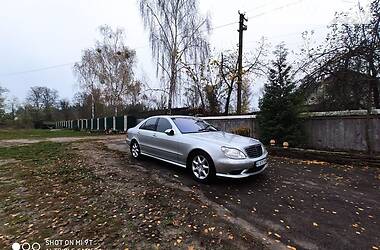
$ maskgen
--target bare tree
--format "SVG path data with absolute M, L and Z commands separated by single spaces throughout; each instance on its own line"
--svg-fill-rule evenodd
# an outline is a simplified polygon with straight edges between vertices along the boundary
M 227 115 L 229 112 L 231 97 L 237 83 L 238 77 L 238 70 L 237 51 L 227 51 L 222 53 L 220 59 L 220 76 L 224 84 L 225 94 L 225 104 L 224 113 Z M 268 52 L 268 46 L 263 38 L 259 43 L 257 48 L 253 55 L 247 54 L 243 55 L 243 64 L 242 75 L 243 81 L 247 83 L 252 80 L 251 77 L 265 74 L 265 70 L 267 65 L 265 58 Z M 249 89 L 249 85 L 246 84 L 245 89 L 245 93 Z
M 96 60 L 97 56 L 94 49 L 85 49 L 82 54 L 81 62 L 75 63 L 74 67 L 74 71 L 78 79 L 81 84 L 82 90 L 87 93 L 91 96 L 91 118 L 95 118 L 97 116 L 95 107 L 97 102 L 99 102 L 99 98 L 97 99 L 95 98 L 95 94 L 101 87 L 98 80 L 96 72 L 96 64 L 97 66 Z
M 7 92 L 7 89 L 3 88 L 0 86 L 0 119 L 5 113 L 5 98 L 4 94 Z
M 56 90 L 45 87 L 35 86 L 36 87 L 31 87 L 26 99 L 28 103 L 32 108 L 33 116 L 34 121 L 43 120 L 41 119 L 48 120 L 52 120 L 52 114 L 57 105 L 58 96 L 58 92 Z
M 118 110 L 122 105 L 125 98 L 128 94 L 130 88 L 136 88 L 134 80 L 133 67 L 135 63 L 135 59 L 136 55 L 134 50 L 129 49 L 125 44 L 125 35 L 123 30 L 121 29 L 112 30 L 109 26 L 101 26 L 99 29 L 102 37 L 101 40 L 97 41 L 94 49 L 89 49 L 85 50 L 82 56 L 81 62 L 75 64 L 74 69 L 78 76 L 86 93 L 90 95 L 92 110 L 96 106 L 96 102 L 101 100 L 99 99 L 95 99 L 95 93 L 101 90 L 104 99 L 113 110 L 114 115 L 118 115 Z M 92 111 L 93 115 L 96 112 Z
M 210 79 L 207 77 L 209 68 L 209 63 L 201 62 L 200 64 L 196 65 L 184 64 L 184 68 L 186 73 L 188 77 L 188 85 L 185 89 L 185 98 L 187 102 L 187 105 L 196 108 L 200 106 L 202 110 L 206 110 L 206 96 L 205 87 Z
M 69 120 L 70 118 L 71 113 L 71 109 L 69 100 L 65 99 L 61 99 L 59 102 L 59 109 L 62 115 L 64 120 Z
M 365 89 L 366 95 L 366 100 L 370 101 L 369 106 L 380 108 L 379 84 L 380 78 L 380 42 L 379 33 L 380 13 L 379 0 L 372 1 L 369 13 L 363 9 L 359 4 L 358 9 L 358 15 L 355 16 L 351 13 L 338 13 L 334 24 L 330 26 L 330 30 L 325 43 L 318 47 L 308 47 L 304 49 L 304 59 L 299 69 L 305 72 L 304 86 L 309 87 L 319 83 L 330 77 L 335 77 L 340 74 L 344 73 L 344 80 L 341 84 L 345 86 L 350 77 L 349 75 L 353 72 L 367 79 L 368 86 L 360 86 L 361 91 Z M 353 97 L 357 94 L 356 90 L 347 92 L 348 96 L 343 97 L 344 92 L 340 91 L 339 88 L 331 88 L 331 90 L 338 90 L 336 94 L 339 94 L 340 98 L 335 98 L 344 101 Z M 369 16 L 370 20 L 365 19 Z
M 242 113 L 246 113 L 250 112 L 251 108 L 251 98 L 252 92 L 251 88 L 250 79 L 246 77 L 247 78 L 243 78 L 242 85 L 242 98 L 241 111 Z
M 124 31 L 120 29 L 113 31 L 109 26 L 101 26 L 100 30 L 103 40 L 97 42 L 96 50 L 98 54 L 97 62 L 99 63 L 97 74 L 101 84 L 105 85 L 105 95 L 106 99 L 114 109 L 114 115 L 118 115 L 118 109 L 122 103 L 122 97 L 126 95 L 130 86 L 133 82 L 134 77 L 133 72 L 133 68 L 135 61 L 136 54 L 134 50 L 129 49 L 124 42 L 125 38 Z
M 206 61 L 199 64 L 189 64 L 185 65 L 186 73 L 189 81 L 188 86 L 186 89 L 186 94 L 185 94 L 188 105 L 194 108 L 202 108 L 203 111 L 207 111 L 211 113 L 219 113 L 220 111 L 222 102 L 221 101 L 224 93 L 223 87 L 223 83 L 220 72 L 221 72 L 221 64 L 219 60 L 213 57 L 209 57 Z
M 19 99 L 17 97 L 13 96 L 13 97 L 7 99 L 6 101 L 6 105 L 9 111 L 9 118 L 10 120 L 14 120 L 16 117 L 16 113 L 20 106 Z
M 40 87 L 36 86 L 31 88 L 26 98 L 27 102 L 37 110 L 39 110 L 42 108 L 43 104 L 42 92 L 43 92 L 45 87 Z
M 205 30 L 208 33 L 210 29 L 210 23 L 209 18 L 199 15 L 198 10 L 198 0 L 169 0 L 165 1 L 147 0 L 139 0 L 140 11 L 145 27 L 149 28 L 150 36 L 150 41 L 153 54 L 156 60 L 157 68 L 157 74 L 160 74 L 164 82 L 164 86 L 168 91 L 168 107 L 170 111 L 173 105 L 173 98 L 180 88 L 181 80 L 181 71 L 185 65 L 182 64 L 197 63 L 208 56 L 209 48 L 205 34 Z
M 136 80 L 131 83 L 129 87 L 128 96 L 133 107 L 134 106 L 140 103 L 141 103 L 140 97 L 147 97 L 145 96 L 141 96 L 143 89 L 143 84 L 141 81 L 137 80 Z

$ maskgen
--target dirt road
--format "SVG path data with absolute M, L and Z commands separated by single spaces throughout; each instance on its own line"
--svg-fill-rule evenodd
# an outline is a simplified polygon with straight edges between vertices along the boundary
M 42 142 L 25 145 L 22 143 L 16 146 L 0 149 L 0 249 L 8 249 L 13 243 L 26 244 L 40 243 L 42 249 L 195 249 L 286 249 L 284 245 L 271 239 L 264 240 L 235 223 L 231 223 L 231 214 L 207 199 L 196 189 L 190 188 L 170 176 L 162 176 L 160 172 L 145 168 L 140 162 L 135 162 L 127 154 L 110 150 L 105 147 L 110 138 L 98 140 L 73 140 L 69 143 Z M 91 245 L 71 245 L 84 240 L 91 240 Z
M 374 168 L 328 164 L 324 162 L 295 160 L 283 158 L 271 157 L 270 166 L 265 173 L 259 176 L 241 180 L 235 180 L 219 179 L 211 185 L 201 185 L 195 182 L 186 171 L 169 164 L 146 158 L 138 164 L 148 171 L 158 171 L 160 176 L 175 179 L 196 192 L 201 193 L 220 208 L 230 212 L 235 220 L 262 238 L 277 240 L 286 245 L 297 247 L 297 249 L 380 249 L 380 243 L 380 169 Z M 123 140 L 106 142 L 107 147 L 114 150 L 118 150 L 128 155 L 128 150 Z
M 0 148 L 0 222 L 0 249 L 5 249 L 15 242 L 23 242 L 33 240 L 42 244 L 47 240 L 64 239 L 90 239 L 94 241 L 92 247 L 106 249 L 169 249 L 173 248 L 186 249 L 380 249 L 380 191 L 380 169 L 375 168 L 335 165 L 314 161 L 305 161 L 271 157 L 269 161 L 270 167 L 259 176 L 241 180 L 218 179 L 210 185 L 196 183 L 185 170 L 169 164 L 148 158 L 137 161 L 131 158 L 122 135 L 97 138 L 68 138 L 38 141 L 13 141 L 6 147 Z

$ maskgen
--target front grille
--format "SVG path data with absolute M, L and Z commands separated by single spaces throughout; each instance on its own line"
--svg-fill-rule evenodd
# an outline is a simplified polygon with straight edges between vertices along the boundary
M 249 158 L 255 158 L 259 157 L 263 154 L 261 145 L 259 144 L 255 144 L 257 145 L 252 145 L 248 147 L 245 148 L 245 150 Z

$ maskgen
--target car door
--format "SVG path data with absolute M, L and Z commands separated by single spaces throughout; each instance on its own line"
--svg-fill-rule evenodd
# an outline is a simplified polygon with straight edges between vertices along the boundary
M 144 154 L 155 155 L 156 157 L 156 145 L 157 141 L 156 140 L 156 128 L 157 126 L 158 118 L 150 118 L 140 126 L 138 133 L 139 142 L 141 151 Z
M 169 135 L 164 132 L 169 129 L 173 129 L 173 127 L 169 120 L 166 118 L 159 118 L 156 131 L 157 131 L 156 136 L 157 141 L 156 148 L 157 152 L 159 155 L 159 157 L 170 161 L 177 162 L 177 164 L 179 160 L 178 143 L 178 135 L 174 134 L 175 135 Z

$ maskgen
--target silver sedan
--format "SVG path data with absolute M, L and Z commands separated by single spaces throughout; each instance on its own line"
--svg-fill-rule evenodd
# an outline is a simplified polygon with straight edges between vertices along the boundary
M 151 157 L 182 167 L 189 169 L 196 180 L 202 182 L 207 182 L 211 180 L 216 176 L 235 178 L 241 178 L 261 173 L 268 166 L 267 161 L 267 152 L 263 145 L 258 140 L 221 131 L 210 124 L 199 118 L 187 116 L 154 116 L 146 119 L 127 131 L 127 140 L 132 156 L 137 159 L 142 155 Z

